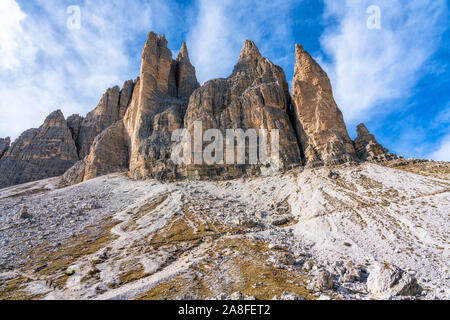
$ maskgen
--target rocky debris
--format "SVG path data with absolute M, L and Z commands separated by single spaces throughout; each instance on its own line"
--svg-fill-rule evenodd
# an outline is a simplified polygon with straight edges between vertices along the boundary
M 309 260 L 305 262 L 302 267 L 304 270 L 308 272 L 311 271 L 314 266 L 313 262 Z
M 195 121 L 202 121 L 202 133 L 209 129 L 219 129 L 224 137 L 224 143 L 226 147 L 226 129 L 235 129 L 240 128 L 244 130 L 253 129 L 258 133 L 260 129 L 279 130 L 279 155 L 280 169 L 282 170 L 301 165 L 300 151 L 294 129 L 291 124 L 288 114 L 291 99 L 284 72 L 281 68 L 262 56 L 254 43 L 247 40 L 244 44 L 241 54 L 231 76 L 225 79 L 216 79 L 208 81 L 191 95 L 188 108 L 184 120 L 184 126 L 193 136 Z M 260 161 L 254 165 L 248 164 L 249 153 L 246 149 L 245 156 L 246 164 L 236 164 L 236 160 L 231 164 L 209 166 L 204 163 L 193 164 L 182 167 L 179 171 L 181 175 L 199 179 L 224 179 L 237 177 L 245 174 L 250 175 L 264 173 L 265 169 L 278 170 L 271 167 L 273 159 L 264 164 Z M 272 139 L 270 132 L 267 141 L 270 146 Z M 193 150 L 191 159 L 194 159 L 195 150 Z M 259 142 L 251 147 L 257 148 Z M 226 159 L 227 162 L 234 159 Z
M 0 138 L 0 158 L 8 151 L 11 142 L 10 137 L 6 137 L 8 138 Z
M 318 274 L 315 282 L 315 286 L 320 290 L 329 290 L 333 288 L 333 276 L 329 271 L 325 270 L 321 270 Z
M 75 163 L 78 159 L 77 149 L 73 140 L 72 135 L 62 112 L 58 110 L 48 116 L 41 127 L 25 131 L 11 146 L 7 152 L 0 160 L 0 188 L 42 179 L 61 175 Z
M 329 178 L 334 180 L 339 179 L 340 175 L 337 173 L 333 171 L 330 171 L 328 175 Z
M 333 96 L 330 80 L 325 72 L 315 60 L 306 52 L 302 46 L 297 44 L 295 55 L 296 59 L 295 64 L 295 72 L 292 85 L 292 94 L 295 123 L 306 162 L 307 166 L 312 167 L 324 165 L 331 165 L 349 162 L 356 161 L 356 153 L 353 146 L 353 143 L 348 134 L 342 113 L 337 106 Z
M 367 291 L 365 268 L 374 253 L 406 268 L 417 270 L 416 277 L 427 286 L 427 293 L 415 299 L 448 298 L 448 280 L 445 272 L 446 260 L 437 246 L 445 247 L 445 239 L 436 238 L 434 243 L 422 243 L 419 239 L 424 229 L 430 234 L 441 234 L 445 229 L 445 213 L 448 206 L 446 187 L 441 180 L 411 174 L 370 163 L 354 167 L 343 166 L 338 173 L 343 177 L 363 174 L 383 184 L 383 190 L 394 188 L 402 195 L 418 195 L 427 187 L 432 204 L 424 204 L 418 211 L 407 205 L 389 213 L 389 221 L 377 205 L 357 212 L 368 224 L 363 230 L 358 222 L 339 214 L 333 214 L 334 224 L 346 227 L 330 230 L 330 217 L 310 219 L 302 216 L 302 211 L 315 211 L 318 200 L 327 207 L 339 200 L 354 208 L 354 202 L 329 180 L 327 168 L 291 172 L 285 175 L 228 181 L 193 181 L 161 182 L 153 180 L 136 181 L 119 174 L 113 174 L 62 189 L 54 189 L 29 196 L 12 196 L 24 192 L 25 186 L 0 190 L 0 279 L 4 279 L 6 273 L 12 271 L 31 273 L 45 264 L 49 265 L 32 276 L 47 274 L 52 266 L 56 267 L 48 278 L 59 284 L 56 290 L 46 291 L 39 289 L 33 292 L 46 299 L 134 299 L 152 288 L 148 298 L 157 293 L 157 297 L 170 299 L 189 294 L 195 299 L 214 297 L 226 299 L 235 291 L 254 295 L 259 299 L 270 299 L 276 295 L 284 299 L 290 298 L 292 292 L 308 298 L 355 299 L 377 299 Z M 298 222 L 290 228 L 280 228 L 270 225 L 271 214 L 260 214 L 274 211 L 287 197 Z M 315 279 L 324 269 L 334 276 L 333 290 L 317 288 Z M 251 219 L 266 228 L 238 229 L 233 221 Z M 315 199 L 309 190 L 319 186 L 327 186 L 326 191 L 335 197 Z M 416 221 L 420 214 L 423 227 L 419 230 L 399 228 L 402 223 Z M 24 204 L 33 217 L 27 220 L 17 220 L 18 209 Z M 56 178 L 31 184 L 35 188 L 59 183 Z M 151 243 L 155 232 L 168 240 L 166 244 Z M 350 239 L 347 230 L 351 230 L 352 251 L 341 244 Z M 64 270 L 76 270 L 76 274 L 64 281 Z M 373 192 L 370 197 L 374 200 L 385 199 L 385 194 Z M 285 253 L 303 260 L 292 265 L 292 256 L 283 261 Z M 376 237 L 371 224 L 386 238 Z M 346 279 L 359 270 L 362 276 Z M 407 257 L 391 247 L 409 252 Z M 392 195 L 392 201 L 401 200 L 400 196 Z M 44 251 L 50 258 L 40 259 Z M 37 285 L 39 281 L 31 281 L 29 285 Z M 6 287 L 0 284 L 0 294 Z M 406 296 L 395 299 L 413 299 Z M 299 173 L 293 180 L 292 173 Z M 382 180 L 389 173 L 390 179 Z M 310 271 L 305 268 L 310 263 Z
M 80 159 L 85 158 L 89 153 L 92 144 L 97 136 L 104 130 L 113 124 L 122 119 L 130 102 L 130 98 L 133 90 L 135 81 L 130 80 L 124 83 L 122 90 L 117 86 L 114 87 L 107 90 L 94 110 L 88 113 L 82 122 L 76 142 L 79 152 Z
M 22 206 L 18 212 L 17 214 L 17 218 L 23 220 L 32 218 L 31 214 L 29 214 L 28 209 L 25 205 L 22 205 Z
M 279 300 L 290 301 L 307 300 L 306 298 L 295 293 L 289 292 L 283 292 L 281 296 L 280 297 L 276 296 L 271 300 Z
M 250 301 L 255 300 L 257 299 L 253 296 L 252 296 L 245 294 L 245 296 L 242 292 L 238 291 L 229 295 L 225 293 L 222 293 L 215 297 L 210 300 L 235 301 L 243 301 L 245 300 Z
M 287 224 L 293 220 L 294 219 L 290 216 L 284 216 L 280 217 L 274 217 L 271 222 L 272 225 L 277 226 L 282 226 Z
M 278 260 L 281 264 L 289 266 L 292 265 L 294 265 L 296 262 L 295 256 L 290 253 L 283 253 L 279 258 L 279 260 Z
M 345 265 L 343 261 L 336 261 L 334 264 L 333 269 L 334 273 L 338 275 L 339 277 L 339 282 L 343 283 L 364 281 L 363 280 L 363 271 L 361 268 L 354 265 L 352 261 L 348 261 Z
M 415 296 L 420 294 L 422 290 L 415 277 L 402 270 L 396 266 L 384 263 L 375 263 L 370 269 L 370 273 L 367 282 L 367 287 L 370 293 L 376 297 L 383 298 L 389 298 L 397 296 Z
M 355 149 L 358 156 L 360 160 L 365 161 L 389 161 L 399 159 L 400 157 L 394 154 L 389 153 L 389 150 L 385 148 L 377 142 L 376 138 L 372 135 L 364 124 L 360 124 L 357 128 L 357 137 L 354 142 Z

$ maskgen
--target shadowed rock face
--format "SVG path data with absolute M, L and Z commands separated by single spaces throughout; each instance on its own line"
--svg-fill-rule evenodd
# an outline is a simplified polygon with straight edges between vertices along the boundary
M 79 138 L 82 124 L 84 119 L 83 117 L 77 114 L 76 114 L 69 116 L 67 119 L 67 124 L 71 132 L 73 140 L 76 142 Z
M 79 128 L 79 132 L 75 140 L 79 151 L 79 155 L 81 159 L 85 158 L 89 153 L 92 144 L 95 138 L 104 130 L 119 120 L 122 119 L 129 105 L 134 87 L 135 81 L 130 80 L 125 82 L 122 89 L 116 86 L 107 90 L 94 110 L 87 114 L 87 116 L 83 119 Z M 70 126 L 74 121 L 70 116 L 69 120 Z
M 184 120 L 184 126 L 193 134 L 194 121 L 203 121 L 203 131 L 213 128 L 220 129 L 225 138 L 226 129 L 256 129 L 279 130 L 279 152 L 282 169 L 301 165 L 300 151 L 297 141 L 295 132 L 291 124 L 287 112 L 291 102 L 284 71 L 262 56 L 253 41 L 245 41 L 240 57 L 231 76 L 226 79 L 215 79 L 207 82 L 192 94 Z M 200 178 L 212 178 L 217 177 L 230 178 L 245 174 L 259 174 L 262 167 L 260 163 L 256 165 L 221 165 L 217 166 L 189 165 L 182 169 L 185 176 Z M 269 145 L 272 138 L 269 133 Z
M 332 89 L 330 81 L 327 75 L 319 65 L 303 48 L 301 45 L 296 45 L 295 58 L 296 56 L 295 71 L 292 87 L 293 107 L 296 120 L 296 126 L 307 165 L 313 167 L 323 165 L 331 165 L 356 160 L 356 155 L 352 141 L 349 136 L 344 122 L 342 113 L 337 106 L 333 97 Z
M 0 159 L 4 155 L 9 148 L 10 146 L 10 138 L 8 137 L 6 138 L 0 138 Z
M 78 159 L 77 150 L 67 123 L 61 111 L 59 110 L 49 115 L 42 126 L 37 129 L 31 129 L 26 131 L 13 143 L 9 149 L 0 160 L 0 188 L 42 179 L 55 176 L 61 175 L 75 163 Z
M 114 172 L 123 171 L 128 169 L 128 150 L 126 140 L 124 133 L 123 121 L 119 121 L 109 127 L 96 137 L 92 145 L 91 150 L 88 156 L 78 162 L 64 174 L 64 180 L 69 183 L 78 183 L 92 179 L 96 177 Z
M 372 135 L 364 124 L 360 124 L 357 128 L 357 137 L 354 142 L 356 152 L 360 160 L 365 161 L 379 161 L 394 160 L 400 157 L 394 154 L 390 154 L 388 149 L 384 148 L 381 144 L 378 143 L 374 135 Z
M 179 99 L 188 98 L 192 93 L 196 89 L 200 86 L 197 80 L 195 70 L 190 61 L 188 52 L 187 47 L 184 41 L 181 48 L 176 61 L 176 72 L 177 94 Z

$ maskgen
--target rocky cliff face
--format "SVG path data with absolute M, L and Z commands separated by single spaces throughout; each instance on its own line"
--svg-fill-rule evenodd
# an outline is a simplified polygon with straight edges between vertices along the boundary
M 10 146 L 10 142 L 11 142 L 9 137 L 5 138 L 0 138 L 0 159 L 4 155 L 9 148 Z
M 296 121 L 296 126 L 307 165 L 312 167 L 324 165 L 331 165 L 356 160 L 356 155 L 352 141 L 349 136 L 344 121 L 342 113 L 337 106 L 333 96 L 330 80 L 325 72 L 320 66 L 304 49 L 301 45 L 296 45 L 295 61 L 295 72 L 292 87 L 293 105 Z
M 195 68 L 191 65 L 186 46 L 184 42 L 177 60 L 173 60 L 171 51 L 167 47 L 167 41 L 164 36 L 160 37 L 154 33 L 150 33 L 143 51 L 140 77 L 133 94 L 130 106 L 124 118 L 124 127 L 129 140 L 130 174 L 135 178 L 142 178 L 151 177 L 164 178 L 169 175 L 173 175 L 173 166 L 169 161 L 171 149 L 171 133 L 182 126 L 184 114 L 187 107 L 189 95 L 199 86 L 195 74 Z
M 285 75 L 282 69 L 263 57 L 254 43 L 246 40 L 240 56 L 231 76 L 226 79 L 216 79 L 209 81 L 192 94 L 184 120 L 184 127 L 190 131 L 193 138 L 194 134 L 194 124 L 197 120 L 203 123 L 202 133 L 209 129 L 219 129 L 225 138 L 227 129 L 254 129 L 258 134 L 260 129 L 279 129 L 279 155 L 282 169 L 301 164 L 300 150 L 297 142 L 296 135 L 287 113 L 291 101 Z M 232 160 L 233 165 L 223 165 L 209 166 L 203 163 L 189 165 L 182 169 L 185 176 L 200 178 L 212 178 L 216 177 L 231 178 L 245 174 L 256 174 L 261 173 L 261 169 L 266 167 L 259 162 L 254 165 L 248 165 L 249 155 L 248 150 L 245 155 L 246 165 L 241 165 Z M 270 145 L 272 137 L 268 137 L 268 145 Z M 229 161 L 225 155 L 223 161 Z M 193 150 L 192 161 L 196 151 Z
M 61 175 L 75 163 L 78 159 L 77 150 L 69 128 L 62 112 L 58 110 L 49 115 L 41 127 L 37 129 L 31 129 L 26 131 L 13 143 L 9 149 L 0 160 L 0 188 L 55 176 Z
M 79 129 L 79 133 L 76 137 L 76 142 L 79 153 L 81 159 L 85 158 L 89 153 L 92 144 L 95 138 L 104 130 L 116 122 L 122 119 L 128 107 L 134 87 L 135 81 L 130 80 L 124 83 L 122 90 L 117 86 L 114 87 L 107 90 L 101 99 L 97 107 L 86 116 L 82 121 Z
M 354 142 L 355 149 L 358 156 L 360 160 L 365 161 L 388 161 L 398 159 L 400 157 L 394 154 L 390 154 L 388 149 L 384 148 L 382 145 L 378 143 L 374 135 L 372 135 L 364 124 L 360 124 L 357 128 L 357 133 L 358 135 Z
M 173 59 L 166 38 L 150 32 L 142 53 L 141 71 L 138 79 L 126 81 L 121 88 L 116 86 L 106 91 L 96 108 L 85 116 L 73 115 L 65 121 L 60 111 L 50 115 L 41 128 L 28 130 L 7 150 L 10 141 L 0 139 L 0 174 L 0 187 L 62 174 L 71 166 L 64 176 L 67 182 L 76 183 L 117 171 L 128 170 L 131 177 L 136 179 L 155 178 L 164 180 L 177 178 L 224 179 L 288 169 L 302 165 L 312 167 L 333 165 L 348 162 L 372 160 L 389 160 L 395 157 L 382 147 L 363 125 L 358 128 L 358 137 L 354 142 L 349 138 L 342 114 L 334 100 L 330 81 L 326 73 L 300 45 L 296 45 L 295 68 L 291 97 L 284 71 L 262 55 L 253 41 L 245 41 L 238 61 L 229 78 L 210 80 L 200 87 L 196 77 L 194 66 L 190 62 L 187 45 L 183 42 L 177 58 Z M 239 150 L 234 146 L 227 155 L 227 129 L 242 129 L 243 133 L 255 132 L 258 136 L 243 153 L 243 164 L 238 162 Z M 200 152 L 190 141 L 172 142 L 172 133 L 178 129 L 186 129 L 194 139 L 197 124 L 202 123 L 198 133 L 200 140 L 209 129 L 217 129 L 220 134 L 202 143 Z M 209 151 L 217 161 L 212 165 L 197 155 L 210 146 L 225 146 L 223 156 L 212 147 Z M 190 163 L 176 164 L 170 159 L 175 148 L 186 151 Z M 272 143 L 279 138 L 279 150 L 272 150 Z M 254 163 L 250 161 L 255 150 L 258 157 Z M 261 147 L 266 139 L 267 149 Z M 263 159 L 264 151 L 268 159 Z M 275 128 L 279 134 L 272 133 Z
M 118 121 L 106 129 L 96 137 L 91 147 L 89 155 L 85 158 L 79 161 L 64 174 L 63 179 L 70 184 L 78 183 L 92 179 L 96 177 L 115 172 L 124 171 L 128 169 L 128 148 L 124 131 L 123 121 Z
M 67 119 L 67 124 L 69 128 L 72 135 L 72 137 L 75 142 L 78 141 L 80 135 L 82 123 L 83 123 L 84 117 L 81 116 L 77 114 L 76 114 L 69 116 Z

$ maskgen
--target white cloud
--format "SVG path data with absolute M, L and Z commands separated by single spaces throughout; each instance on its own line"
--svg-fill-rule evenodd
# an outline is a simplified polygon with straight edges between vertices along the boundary
M 254 0 L 243 1 L 239 0 L 198 0 L 198 13 L 196 20 L 187 37 L 187 42 L 193 64 L 196 68 L 199 81 L 204 82 L 213 78 L 226 77 L 230 75 L 239 56 L 244 40 L 248 39 L 255 41 L 263 55 L 270 55 L 277 49 L 277 59 L 272 59 L 275 63 L 283 58 L 283 54 L 293 56 L 294 43 L 289 13 L 291 8 L 297 1 L 286 2 L 281 0 L 265 2 Z
M 138 76 L 140 48 L 130 54 L 128 44 L 135 39 L 136 34 L 149 32 L 154 25 L 165 23 L 173 18 L 168 14 L 162 17 L 153 14 L 152 7 L 157 5 L 159 10 L 169 4 L 156 0 L 148 4 L 144 3 L 112 0 L 83 1 L 81 6 L 81 30 L 70 30 L 65 26 L 68 15 L 66 9 L 74 1 L 34 0 L 34 6 L 40 9 L 27 12 L 27 6 L 21 7 L 15 0 L 0 0 L 0 103 L 0 137 L 7 136 L 15 138 L 27 128 L 40 126 L 46 115 L 60 107 L 66 116 L 75 113 L 84 114 L 94 108 L 104 91 L 114 85 L 120 85 L 126 80 Z M 160 21 L 152 20 L 156 16 Z
M 331 58 L 331 63 L 324 65 L 329 74 L 333 84 L 336 99 L 348 122 L 365 121 L 375 112 L 390 112 L 394 110 L 382 110 L 383 103 L 394 99 L 410 97 L 413 88 L 425 72 L 424 63 L 435 51 L 439 43 L 439 38 L 445 26 L 439 24 L 445 16 L 447 11 L 445 0 L 414 1 L 392 0 L 377 0 L 363 1 L 345 0 L 341 1 L 325 0 L 326 8 L 324 17 L 325 21 L 329 22 L 336 18 L 337 26 L 332 24 L 325 31 L 321 41 L 323 49 Z M 365 12 L 370 5 L 378 5 L 381 9 L 381 30 L 368 29 L 366 22 L 370 15 Z
M 437 161 L 450 161 L 450 134 L 449 134 L 443 138 L 439 148 L 428 157 L 430 158 Z
M 35 54 L 35 51 L 31 45 L 31 41 L 28 36 L 24 35 L 22 30 L 21 23 L 26 17 L 25 13 L 21 10 L 18 4 L 13 0 L 3 0 L 0 4 L 0 19 L 1 23 L 0 34 L 0 67 L 9 70 L 19 66 L 23 60 L 31 60 Z

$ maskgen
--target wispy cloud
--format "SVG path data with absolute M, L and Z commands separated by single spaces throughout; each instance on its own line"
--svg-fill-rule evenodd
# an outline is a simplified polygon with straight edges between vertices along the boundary
M 149 4 L 136 2 L 97 0 L 78 1 L 81 12 L 81 28 L 77 30 L 70 30 L 65 26 L 69 16 L 66 9 L 75 1 L 37 0 L 32 3 L 12 0 L 1 0 L 0 5 L 0 89 L 1 103 L 0 136 L 10 135 L 14 138 L 27 128 L 39 126 L 46 114 L 60 107 L 67 116 L 73 113 L 86 113 L 94 107 L 106 89 L 114 85 L 120 85 L 123 81 L 138 76 L 139 60 L 135 61 L 134 57 L 140 55 L 138 50 L 135 55 L 129 53 L 128 44 L 141 32 L 146 33 L 163 19 L 168 22 L 172 18 L 169 14 L 158 18 L 159 22 L 154 20 L 153 6 L 160 8 L 167 6 L 161 1 L 153 1 Z M 26 11 L 32 6 L 33 10 Z
M 397 99 L 408 98 L 413 92 L 414 87 L 426 71 L 423 67 L 425 62 L 435 51 L 439 45 L 440 37 L 445 28 L 448 10 L 445 0 L 414 1 L 392 0 L 362 0 L 358 1 L 350 0 L 337 1 L 333 0 L 325 0 L 326 6 L 324 19 L 328 21 L 336 21 L 336 24 L 330 23 L 321 40 L 322 46 L 329 59 L 329 63 L 324 64 L 333 82 L 336 99 L 349 122 L 366 120 L 376 112 L 391 112 L 395 110 L 385 110 L 384 103 Z M 381 10 L 381 29 L 369 29 L 366 22 L 369 16 L 366 9 L 372 5 L 377 5 Z
M 438 150 L 437 150 L 429 155 L 429 158 L 439 161 L 450 161 L 450 133 L 443 138 L 439 147 Z
M 196 21 L 190 29 L 187 40 L 193 63 L 196 67 L 198 78 L 202 82 L 215 78 L 229 76 L 238 57 L 244 40 L 249 39 L 255 41 L 262 53 L 267 56 L 272 55 L 275 63 L 282 60 L 289 53 L 293 59 L 294 38 L 291 23 L 290 8 L 300 1 L 293 1 L 289 3 L 280 0 L 264 2 L 255 0 L 244 1 L 236 0 L 199 0 L 197 4 L 197 12 Z

